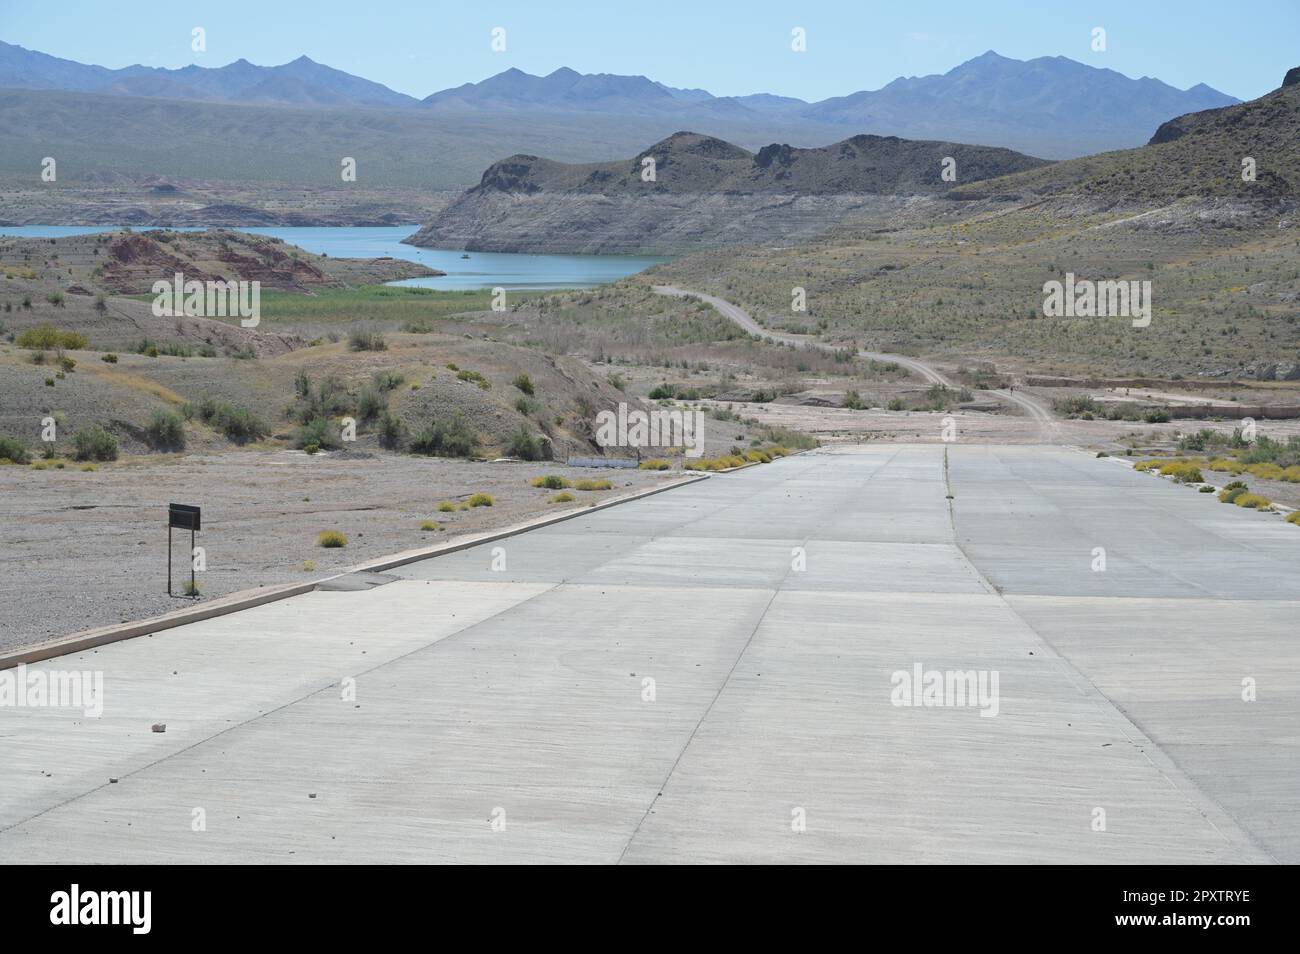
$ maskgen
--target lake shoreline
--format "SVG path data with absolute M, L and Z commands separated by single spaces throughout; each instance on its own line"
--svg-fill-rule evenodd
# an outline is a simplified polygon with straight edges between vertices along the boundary
M 413 246 L 405 241 L 418 232 L 419 224 L 357 227 L 330 226 L 258 227 L 233 228 L 229 230 L 280 239 L 307 252 L 337 258 L 383 259 L 389 258 L 407 261 L 444 273 L 438 276 L 407 279 L 392 284 L 443 290 L 469 290 L 491 288 L 540 291 L 591 288 L 613 282 L 669 260 L 666 256 L 630 255 L 602 255 L 496 252 L 465 252 L 461 249 L 436 249 Z M 112 231 L 174 231 L 189 232 L 231 228 L 226 226 L 189 226 L 173 229 L 131 226 L 67 226 L 31 225 L 27 226 L 0 226 L 0 237 L 58 238 Z

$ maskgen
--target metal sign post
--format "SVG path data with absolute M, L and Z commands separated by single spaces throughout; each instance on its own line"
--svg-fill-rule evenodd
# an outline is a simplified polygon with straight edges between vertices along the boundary
M 189 529 L 191 532 L 191 547 L 190 551 L 191 575 L 190 595 L 196 594 L 194 563 L 195 533 L 201 529 L 201 509 L 196 506 L 172 503 L 169 505 L 168 536 L 168 579 L 167 592 L 169 596 L 173 595 L 172 590 L 172 528 Z

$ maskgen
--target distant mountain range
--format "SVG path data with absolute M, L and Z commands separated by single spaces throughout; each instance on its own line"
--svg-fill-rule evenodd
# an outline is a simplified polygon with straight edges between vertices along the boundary
M 677 89 L 641 76 L 582 74 L 566 67 L 539 77 L 512 68 L 482 81 L 437 92 L 421 100 L 302 57 L 280 66 L 262 67 L 240 60 L 219 68 L 189 66 L 175 70 L 138 66 L 115 69 L 83 64 L 0 42 L 0 87 L 254 105 L 411 110 L 440 115 L 507 116 L 553 114 L 657 120 L 708 131 L 709 123 L 786 126 L 803 134 L 821 128 L 829 140 L 854 132 L 1002 146 L 1053 159 L 1141 145 L 1168 119 L 1191 112 L 1235 104 L 1238 100 L 1202 84 L 1183 91 L 1151 78 L 1133 79 L 1061 57 L 1014 60 L 989 51 L 941 75 L 897 79 L 878 90 L 857 92 L 812 103 L 767 93 L 721 98 L 700 89 Z
M 60 90 L 171 99 L 310 106 L 404 107 L 420 105 L 417 99 L 396 92 L 383 85 L 319 64 L 304 56 L 283 65 L 271 67 L 258 66 L 241 59 L 217 69 L 192 65 L 175 70 L 135 65 L 116 70 L 55 57 L 0 41 L 0 88 Z

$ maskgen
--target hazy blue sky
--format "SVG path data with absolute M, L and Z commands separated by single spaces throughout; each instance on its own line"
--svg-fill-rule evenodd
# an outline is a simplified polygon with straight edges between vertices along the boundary
M 1019 59 L 1058 54 L 1137 77 L 1149 74 L 1183 89 L 1200 81 L 1240 98 L 1252 98 L 1278 86 L 1286 69 L 1300 63 L 1300 0 L 959 0 L 800 2 L 761 0 L 653 0 L 478 2 L 431 0 L 359 0 L 179 2 L 175 0 L 0 0 L 0 39 L 63 57 L 110 66 L 221 66 L 240 57 L 267 66 L 303 55 L 416 96 L 490 75 L 512 66 L 538 74 L 566 65 L 583 72 L 640 73 L 673 86 L 702 87 L 718 95 L 770 92 L 813 99 L 878 87 L 898 76 L 942 72 L 989 49 Z M 199 56 L 190 50 L 190 30 L 196 25 L 206 28 L 207 52 Z M 808 52 L 790 52 L 790 30 L 799 25 L 807 30 Z M 507 30 L 507 52 L 492 53 L 489 32 L 499 25 Z M 1090 50 L 1091 29 L 1107 29 L 1108 52 Z

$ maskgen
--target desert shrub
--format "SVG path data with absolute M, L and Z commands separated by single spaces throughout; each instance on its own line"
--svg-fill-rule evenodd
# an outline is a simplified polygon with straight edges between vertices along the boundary
M 620 391 L 626 391 L 627 385 L 626 379 L 620 374 L 612 371 L 607 377 L 607 381 L 611 386 Z
M 1202 452 L 1209 448 L 1225 446 L 1229 443 L 1229 438 L 1209 428 L 1203 428 L 1191 434 L 1185 435 L 1179 439 L 1178 447 L 1182 450 Z
M 229 404 L 222 404 L 213 420 L 217 428 L 232 442 L 242 444 L 261 439 L 268 433 L 266 426 L 248 410 Z
M 683 465 L 685 469 L 705 471 L 718 471 L 743 466 L 746 462 L 742 457 L 732 454 L 728 454 L 715 459 L 702 458 L 693 460 L 687 459 Z
M 638 466 L 639 469 L 646 470 L 663 471 L 671 469 L 672 465 L 670 461 L 659 459 L 649 459 L 641 462 Z
M 484 507 L 489 507 L 493 506 L 495 502 L 493 497 L 487 493 L 479 492 L 472 495 L 467 502 L 467 506 L 471 508 Z
M 1154 469 L 1158 469 L 1171 462 L 1165 459 L 1149 459 L 1151 460 L 1140 461 L 1133 466 L 1135 470 L 1144 472 Z
M 1244 493 L 1234 498 L 1232 502 L 1239 507 L 1264 511 L 1272 509 L 1272 502 L 1258 494 L 1250 493 Z
M 517 412 L 523 415 L 527 416 L 540 408 L 536 402 L 530 401 L 527 397 L 521 396 L 515 400 L 513 405 Z
M 357 417 L 362 421 L 369 421 L 379 416 L 379 414 L 387 408 L 386 402 L 382 394 L 375 387 L 367 386 L 360 391 L 356 403 Z
M 507 448 L 507 455 L 530 461 L 542 460 L 544 456 L 544 449 L 540 438 L 528 430 L 522 423 L 510 437 Z
M 566 491 L 555 495 L 548 499 L 550 503 L 565 503 L 572 502 L 576 499 L 573 494 Z
M 968 390 L 963 388 L 956 392 L 942 384 L 934 384 L 927 389 L 926 396 L 927 400 L 924 409 L 939 411 L 947 410 L 954 402 L 969 401 L 972 396 Z
M 1204 484 L 1197 489 L 1201 493 L 1214 493 L 1215 489 L 1212 485 Z
M 533 396 L 535 393 L 534 385 L 529 375 L 525 373 L 520 373 L 512 380 L 512 385 L 526 395 Z
M 571 482 L 561 476 L 553 474 L 533 478 L 530 482 L 530 485 L 537 488 L 543 488 L 553 490 L 561 490 L 572 486 Z
M 576 482 L 574 486 L 581 491 L 602 491 L 612 489 L 612 483 L 606 479 L 584 479 Z
M 1292 435 L 1284 442 L 1262 435 L 1240 455 L 1241 462 L 1247 465 L 1265 463 L 1272 463 L 1284 467 L 1294 464 L 1300 464 L 1300 435 Z
M 666 383 L 663 383 L 649 390 L 648 398 L 652 400 L 662 400 L 674 398 L 675 392 L 674 387 Z
M 304 369 L 299 369 L 296 373 L 294 379 L 294 387 L 296 396 L 300 399 L 306 399 L 310 398 L 312 387 L 312 383 L 310 377 Z
M 150 446 L 157 450 L 184 450 L 186 443 L 183 417 L 176 412 L 168 409 L 158 409 L 153 412 L 145 429 L 146 437 Z
M 1177 481 L 1183 483 L 1202 483 L 1204 479 L 1201 471 L 1197 465 L 1190 461 L 1172 461 L 1160 467 L 1159 472 L 1162 476 L 1171 476 Z
M 346 535 L 341 532 L 334 530 L 327 530 L 319 533 L 317 539 L 317 545 L 326 548 L 339 548 L 346 547 L 349 541 Z
M 1261 479 L 1273 480 L 1277 480 L 1281 479 L 1283 472 L 1283 468 L 1274 463 L 1251 463 L 1246 466 L 1246 471 L 1252 475 Z
M 1165 409 L 1152 407 L 1145 410 L 1142 417 L 1143 421 L 1147 423 L 1168 423 L 1171 419 L 1169 412 Z
M 786 447 L 779 445 L 773 445 L 766 448 L 767 453 L 774 458 L 787 456 L 791 453 Z
M 331 449 L 339 446 L 339 441 L 334 428 L 326 418 L 317 418 L 301 426 L 295 431 L 294 438 L 295 446 L 304 450 L 313 445 L 318 452 L 321 448 Z
M 1234 502 L 1236 498 L 1246 493 L 1248 489 L 1247 485 L 1243 482 L 1239 481 L 1234 481 L 1227 484 L 1218 494 L 1218 498 L 1221 502 L 1228 503 Z
M 1100 409 L 1094 398 L 1089 395 L 1079 395 L 1053 401 L 1054 410 L 1063 417 L 1072 417 L 1080 415 L 1086 412 L 1096 414 Z
M 118 363 L 118 358 L 117 354 L 109 352 L 101 355 L 101 361 L 112 364 Z
M 26 464 L 29 460 L 29 455 L 25 446 L 15 439 L 0 434 L 0 460 L 6 460 L 15 464 Z
M 304 382 L 295 381 L 295 387 L 299 394 L 299 401 L 291 411 L 300 424 L 306 424 L 318 418 L 335 417 L 352 413 L 354 406 L 352 397 L 349 393 L 345 384 L 338 375 L 330 374 L 314 386 L 309 379 Z
M 457 379 L 466 382 L 476 383 L 480 388 L 489 389 L 491 385 L 489 381 L 479 372 L 468 369 L 461 369 L 456 372 Z
M 1300 483 L 1300 465 L 1292 465 L 1284 469 L 1280 479 L 1288 482 Z
M 77 332 L 60 330 L 51 325 L 47 324 L 21 331 L 14 341 L 19 348 L 40 349 L 55 349 L 84 350 L 89 342 L 85 335 Z
M 905 404 L 901 398 L 895 397 L 890 400 L 887 405 L 887 409 L 891 411 L 901 411 L 905 409 Z
M 196 403 L 188 403 L 182 407 L 182 412 L 188 420 L 197 416 L 200 420 L 222 433 L 229 440 L 238 444 L 243 444 L 260 439 L 268 433 L 266 426 L 255 416 L 245 409 L 221 400 L 207 397 Z
M 1300 509 L 1291 512 L 1285 519 L 1286 522 L 1300 526 Z
M 863 410 L 868 408 L 869 404 L 863 400 L 858 391 L 854 390 L 849 390 L 845 392 L 842 402 L 844 408 L 855 410 Z
M 437 507 L 438 512 L 449 513 L 457 510 L 456 504 L 450 501 L 442 501 Z
M 820 446 L 820 442 L 814 437 L 792 429 L 778 426 L 769 426 L 762 429 L 763 439 L 781 447 L 786 455 L 790 452 L 785 448 L 791 448 L 799 450 L 809 450 Z
M 372 378 L 372 383 L 377 390 L 384 392 L 395 390 L 405 382 L 405 376 L 401 372 L 389 369 L 376 371 Z
M 436 521 L 428 520 L 423 520 L 420 525 L 420 531 L 439 531 L 443 529 Z
M 319 453 L 321 448 L 319 444 L 314 442 L 306 443 L 302 448 L 307 455 L 315 455 Z
M 476 436 L 464 419 L 457 415 L 449 421 L 435 421 L 426 427 L 410 441 L 409 449 L 413 453 L 430 456 L 467 457 L 474 455 L 476 447 Z
M 406 428 L 401 419 L 392 414 L 385 408 L 380 414 L 377 426 L 377 436 L 380 446 L 386 449 L 393 450 L 400 448 L 406 441 Z
M 73 438 L 76 459 L 80 461 L 90 460 L 101 461 L 109 461 L 116 460 L 119 452 L 118 441 L 112 434 L 97 425 L 91 425 L 76 432 Z
M 1233 460 L 1222 458 L 1212 458 L 1207 465 L 1211 471 L 1239 474 L 1245 470 L 1245 465 Z
M 348 349 L 355 352 L 370 351 L 386 351 L 386 342 L 382 333 L 366 326 L 355 327 L 349 331 L 348 340 Z

